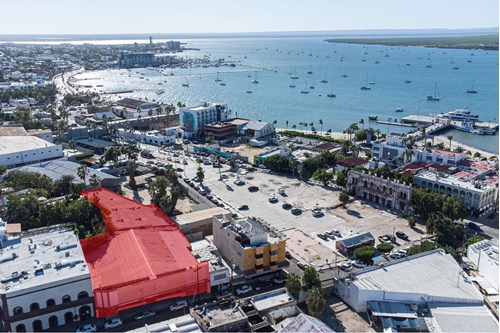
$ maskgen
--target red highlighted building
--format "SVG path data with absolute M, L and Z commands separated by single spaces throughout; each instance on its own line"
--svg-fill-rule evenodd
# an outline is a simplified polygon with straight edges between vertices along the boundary
M 190 244 L 176 224 L 156 205 L 143 205 L 106 189 L 96 189 L 83 192 L 82 195 L 101 210 L 107 233 L 81 240 L 81 244 L 91 276 L 95 307 L 97 317 L 108 317 L 114 315 L 119 311 L 171 298 L 191 296 L 203 293 L 210 292 L 210 276 L 208 263 L 199 263 L 190 252 Z

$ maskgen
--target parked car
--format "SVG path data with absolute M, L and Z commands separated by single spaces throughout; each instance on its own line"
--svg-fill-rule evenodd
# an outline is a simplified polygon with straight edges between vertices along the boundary
M 238 210 L 248 210 L 249 209 L 248 205 L 243 205 L 239 207 Z
M 397 237 L 402 239 L 404 240 L 408 240 L 408 236 L 402 231 L 396 231 L 396 233 L 395 233 Z
M 237 296 L 238 295 L 240 295 L 248 293 L 252 291 L 253 289 L 252 287 L 247 285 L 244 285 L 236 289 Z
M 200 188 L 198 192 L 202 195 L 205 196 L 207 195 L 207 193 L 204 189 Z
M 285 256 L 287 259 L 291 259 L 292 257 L 291 253 L 288 251 L 285 252 Z
M 317 235 L 320 239 L 324 239 L 322 240 L 328 241 L 329 239 L 328 235 L 320 233 L 317 234 Z
M 335 229 L 333 229 L 329 232 L 335 236 L 335 237 L 340 238 L 342 237 L 341 233 L 337 230 Z
M 299 208 L 295 207 L 291 209 L 291 213 L 295 215 L 298 215 L 302 213 L 302 210 Z
M 264 164 L 260 164 L 258 167 L 262 169 L 266 169 L 266 166 Z
M 317 208 L 313 209 L 312 208 L 312 213 L 313 217 L 319 217 L 324 216 L 324 212 L 320 209 Z
M 475 223 L 473 222 L 469 222 L 467 225 L 467 227 L 473 230 L 475 230 L 480 231 L 481 229 L 481 227 Z
M 182 301 L 177 301 L 176 303 L 172 304 L 169 306 L 169 310 L 172 312 L 180 310 L 188 306 L 186 301 L 184 300 L 180 300 Z
M 393 252 L 390 256 L 391 258 L 396 259 L 400 259 L 406 256 L 399 252 Z
M 336 237 L 335 236 L 331 231 L 327 231 L 329 232 L 325 232 L 324 235 L 329 238 L 333 240 L 335 240 Z
M 242 180 L 238 178 L 237 178 L 232 182 L 236 185 L 241 186 L 245 184 L 246 183 Z
M 77 329 L 76 332 L 96 332 L 97 330 L 97 328 L 95 324 L 85 324 Z
M 352 265 L 357 268 L 363 268 L 367 267 L 367 264 L 361 261 L 357 260 L 358 261 L 355 261 Z
M 118 327 L 122 325 L 123 323 L 123 321 L 119 318 L 113 318 L 108 320 L 104 323 L 104 327 L 106 330 Z
M 342 270 L 347 272 L 352 270 L 352 264 L 350 262 L 347 262 L 340 264 L 338 267 Z
M 259 190 L 259 187 L 255 186 L 249 186 L 248 189 L 250 192 L 255 192 Z
M 183 160 L 183 164 L 186 165 L 188 165 L 188 162 L 185 160 Z
M 134 318 L 136 321 L 143 320 L 147 319 L 156 315 L 157 314 L 153 311 L 146 311 L 142 313 L 134 317 Z
M 391 238 L 387 235 L 382 235 L 384 236 L 379 236 L 378 238 L 381 243 L 388 243 L 388 244 L 392 243 L 392 242 Z
M 298 262 L 297 265 L 300 269 L 304 270 L 308 267 L 306 265 L 300 262 Z
M 283 209 L 288 210 L 292 208 L 292 205 L 288 203 L 284 203 L 282 206 Z
M 274 197 L 269 197 L 268 200 L 270 203 L 277 203 L 279 201 L 276 197 L 272 196 Z
M 183 144 L 189 144 L 189 140 L 185 139 L 183 140 Z

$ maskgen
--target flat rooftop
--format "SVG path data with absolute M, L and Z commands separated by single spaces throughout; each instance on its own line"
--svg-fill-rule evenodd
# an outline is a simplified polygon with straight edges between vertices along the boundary
M 499 328 L 498 322 L 484 305 L 456 304 L 431 304 L 429 306 L 433 317 L 439 326 L 441 332 L 498 332 Z
M 179 226 L 207 219 L 212 219 L 214 215 L 226 215 L 231 213 L 228 210 L 218 207 L 211 208 L 202 210 L 190 213 L 174 216 L 173 219 Z
M 202 331 L 198 325 L 195 320 L 189 313 L 185 315 L 179 316 L 171 319 L 152 324 L 148 324 L 143 327 L 128 331 L 126 332 L 167 332 L 184 332 L 201 333 Z
M 480 192 L 481 191 L 490 189 L 493 185 L 485 183 L 479 182 L 479 189 L 475 186 L 474 182 L 461 179 L 456 177 L 452 175 L 444 174 L 439 175 L 438 173 L 431 171 L 425 171 L 415 176 L 421 179 L 428 180 L 440 183 L 446 185 L 451 185 L 455 186 L 469 190 L 476 191 Z
M 35 136 L 0 136 L 0 154 L 7 154 L 12 153 L 49 147 L 56 147 L 55 145 L 47 141 L 42 139 Z
M 263 311 L 288 304 L 293 305 L 295 301 L 288 293 L 285 289 L 280 289 L 275 291 L 274 291 L 253 297 L 251 301 L 258 312 Z
M 259 235 L 266 234 L 268 231 L 261 223 L 254 219 L 249 217 L 250 218 L 245 218 L 232 221 L 226 227 L 230 229 L 239 234 L 244 235 L 248 237 L 251 237 Z
M 482 302 L 482 296 L 473 284 L 468 275 L 462 271 L 460 267 L 451 255 L 447 254 L 442 250 L 434 250 L 422 254 L 409 257 L 376 267 L 366 269 L 354 274 L 352 283 L 361 289 L 372 290 L 379 290 L 387 292 L 401 292 L 428 295 L 432 297 L 439 297 Z
M 0 290 L 4 293 L 11 293 L 25 289 L 76 277 L 90 277 L 79 241 L 72 229 L 62 229 L 56 227 L 33 230 L 24 234 L 19 238 L 12 239 L 3 243 L 4 247 L 0 257 L 0 275 L 1 279 Z

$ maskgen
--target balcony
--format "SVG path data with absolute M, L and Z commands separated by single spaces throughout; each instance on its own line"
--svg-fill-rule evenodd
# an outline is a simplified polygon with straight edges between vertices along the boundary
M 255 264 L 256 266 L 263 265 L 264 263 L 264 258 L 256 258 Z

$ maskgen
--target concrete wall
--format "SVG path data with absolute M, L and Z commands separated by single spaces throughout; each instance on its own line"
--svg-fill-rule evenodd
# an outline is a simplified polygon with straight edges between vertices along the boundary
M 61 145 L 52 146 L 39 148 L 27 150 L 20 152 L 9 153 L 0 155 L 0 165 L 4 165 L 10 168 L 18 166 L 36 163 L 42 161 L 63 157 L 63 150 Z

